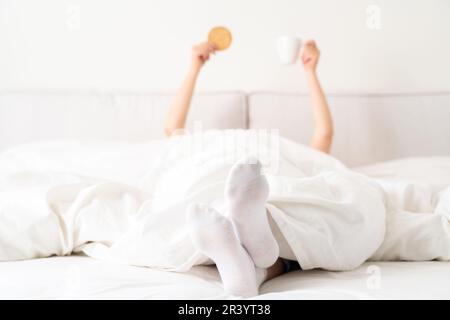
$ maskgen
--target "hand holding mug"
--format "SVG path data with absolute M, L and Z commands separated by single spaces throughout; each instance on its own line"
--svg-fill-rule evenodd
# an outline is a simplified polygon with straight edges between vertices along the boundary
M 279 58 L 281 63 L 285 65 L 293 64 L 300 58 L 304 66 L 306 72 L 315 71 L 316 69 L 320 54 L 320 52 L 316 45 L 315 40 L 309 40 L 305 41 L 302 49 L 302 40 L 299 38 L 287 36 L 283 36 L 278 38 L 277 46 Z
M 301 60 L 304 66 L 305 71 L 307 72 L 311 71 L 315 71 L 316 69 L 320 54 L 320 50 L 318 49 L 314 40 L 309 40 L 304 43 L 303 51 L 300 57 Z

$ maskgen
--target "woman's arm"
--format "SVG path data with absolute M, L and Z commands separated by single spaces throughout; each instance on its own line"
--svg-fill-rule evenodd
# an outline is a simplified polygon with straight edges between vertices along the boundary
M 316 73 L 316 69 L 320 53 L 314 41 L 310 40 L 305 43 L 304 49 L 301 58 L 306 72 L 307 82 L 309 87 L 313 110 L 314 124 L 314 130 L 310 145 L 312 147 L 329 154 L 331 148 L 333 135 L 333 125 L 331 113 L 330 113 L 327 101 L 322 89 Z
M 196 82 L 201 69 L 205 62 L 209 60 L 210 56 L 215 51 L 215 47 L 211 44 L 207 42 L 194 46 L 192 50 L 192 62 L 188 73 L 173 101 L 167 117 L 164 130 L 167 137 L 177 134 L 181 134 L 184 128 L 192 97 Z

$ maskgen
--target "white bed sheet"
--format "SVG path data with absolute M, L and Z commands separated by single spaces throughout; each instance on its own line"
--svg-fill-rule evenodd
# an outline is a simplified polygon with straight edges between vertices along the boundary
M 216 269 L 212 267 L 196 267 L 188 273 L 173 273 L 144 268 L 114 264 L 83 256 L 68 256 L 24 261 L 0 263 L 0 299 L 226 299 L 233 298 L 223 291 Z M 319 270 L 291 272 L 264 284 L 261 289 L 261 295 L 254 299 L 450 299 L 450 262 L 374 262 L 365 264 L 356 270 L 345 272 L 332 272 Z
M 0 299 L 224 299 L 233 298 L 223 291 L 217 271 L 214 267 L 196 267 L 187 273 L 174 273 L 110 263 L 82 256 L 54 257 L 45 259 L 0 263 Z M 368 262 L 353 271 L 343 272 L 332 272 L 319 270 L 295 272 L 283 275 L 264 284 L 257 299 L 450 299 L 450 262 L 434 262 Z M 399 160 L 356 169 L 377 178 L 390 179 L 404 179 L 428 182 L 438 185 L 449 181 L 448 171 L 450 164 L 449 157 L 436 157 Z

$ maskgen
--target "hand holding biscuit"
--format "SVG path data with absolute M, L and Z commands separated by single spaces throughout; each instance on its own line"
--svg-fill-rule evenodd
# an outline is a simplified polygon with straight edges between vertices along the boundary
M 209 60 L 212 53 L 213 55 L 216 50 L 216 49 L 215 45 L 208 42 L 203 42 L 193 46 L 192 51 L 192 59 L 191 63 L 192 67 L 195 71 L 199 71 L 201 68 L 205 63 L 205 62 Z
M 204 42 L 198 44 L 193 46 L 192 51 L 192 59 L 191 66 L 194 72 L 198 72 L 202 67 L 210 58 L 212 54 L 219 50 L 224 50 L 228 48 L 231 44 L 232 40 L 232 36 L 230 31 L 223 27 L 215 27 L 209 32 L 208 37 L 208 41 Z

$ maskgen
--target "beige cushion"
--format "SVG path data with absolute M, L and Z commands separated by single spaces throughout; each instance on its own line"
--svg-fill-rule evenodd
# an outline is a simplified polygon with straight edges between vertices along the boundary
M 145 94 L 57 93 L 2 93 L 0 97 L 0 149 L 9 146 L 20 143 L 53 139 L 91 139 L 133 141 L 143 141 L 163 137 L 163 129 L 169 106 L 174 95 L 154 93 Z M 210 93 L 198 94 L 194 97 L 191 110 L 187 122 L 187 127 L 192 128 L 194 121 L 201 121 L 203 129 L 216 128 L 245 128 L 247 119 L 246 98 L 244 94 L 237 92 L 228 93 Z
M 350 166 L 360 165 L 403 157 L 441 155 L 450 155 L 450 94 L 405 95 L 329 95 L 329 102 L 334 119 L 335 133 L 332 154 Z M 312 116 L 309 96 L 296 94 L 254 93 L 249 96 L 249 126 L 256 129 L 269 128 L 278 128 L 282 135 L 299 142 L 308 143 L 312 133 Z

